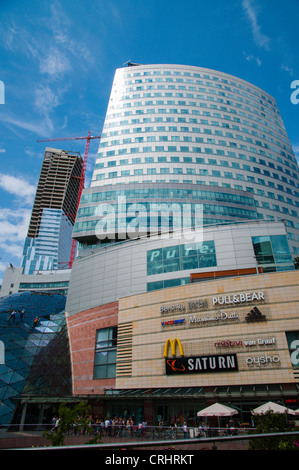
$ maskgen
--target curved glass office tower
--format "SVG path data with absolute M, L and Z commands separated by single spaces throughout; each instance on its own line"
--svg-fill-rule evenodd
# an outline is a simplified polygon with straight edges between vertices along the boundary
M 90 188 L 84 190 L 73 234 L 83 247 L 130 238 L 136 227 L 142 234 L 164 231 L 163 210 L 169 214 L 167 222 L 170 228 L 184 224 L 192 226 L 258 220 L 285 220 L 291 250 L 294 255 L 299 252 L 298 185 L 298 166 L 275 100 L 261 89 L 245 81 L 230 75 L 201 67 L 176 65 L 137 65 L 116 70 L 101 140 Z

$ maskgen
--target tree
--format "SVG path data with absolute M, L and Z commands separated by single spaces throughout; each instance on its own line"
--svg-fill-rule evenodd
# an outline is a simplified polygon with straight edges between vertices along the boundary
M 59 425 L 57 426 L 57 430 L 54 432 L 44 431 L 43 436 L 52 441 L 52 446 L 60 446 L 64 444 L 66 434 L 72 430 L 74 425 L 76 425 L 77 430 L 88 429 L 90 426 L 89 418 L 90 412 L 90 405 L 86 402 L 81 402 L 72 407 L 69 406 L 65 403 L 61 403 L 58 412 Z
M 282 414 L 274 413 L 271 409 L 264 414 L 254 416 L 256 427 L 254 434 L 266 434 L 282 432 L 293 431 L 295 427 L 294 423 L 288 421 L 287 414 Z M 279 436 L 275 437 L 255 438 L 249 441 L 249 448 L 252 450 L 282 450 L 297 449 L 292 436 Z

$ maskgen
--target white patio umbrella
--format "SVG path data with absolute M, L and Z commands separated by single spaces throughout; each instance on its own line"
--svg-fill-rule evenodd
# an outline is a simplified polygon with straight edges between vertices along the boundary
M 203 416 L 207 417 L 212 416 L 217 416 L 218 418 L 218 425 L 220 428 L 219 417 L 224 416 L 231 416 L 235 414 L 238 414 L 238 411 L 232 408 L 222 404 L 217 403 L 213 403 L 215 404 L 209 406 L 209 407 L 205 408 L 197 413 L 197 416 Z
M 238 414 L 238 411 L 225 405 L 217 403 L 214 403 L 214 404 L 206 408 L 205 408 L 197 413 L 197 416 L 231 416 L 235 414 Z
M 295 415 L 296 411 L 289 409 L 286 407 L 270 401 L 252 410 L 252 414 L 254 415 L 263 414 L 267 413 L 269 411 L 273 411 L 273 413 L 278 413 L 283 414 L 287 412 L 289 414 Z

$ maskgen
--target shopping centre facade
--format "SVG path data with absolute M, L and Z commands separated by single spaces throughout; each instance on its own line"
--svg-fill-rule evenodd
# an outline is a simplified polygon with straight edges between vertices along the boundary
M 96 251 L 77 260 L 73 268 L 66 308 L 66 315 L 72 363 L 72 394 L 77 397 L 88 397 L 94 404 L 98 414 L 108 415 L 128 413 L 155 425 L 162 419 L 167 423 L 173 416 L 178 422 L 182 419 L 196 420 L 196 411 L 216 401 L 235 406 L 240 412 L 240 418 L 244 423 L 250 421 L 250 410 L 267 400 L 277 400 L 291 407 L 297 407 L 299 376 L 297 366 L 297 346 L 299 338 L 298 312 L 299 304 L 299 274 L 289 262 L 290 251 L 283 252 L 281 242 L 278 257 L 269 265 L 269 248 L 279 240 L 287 243 L 284 223 L 267 224 L 256 222 L 231 226 L 211 227 L 203 231 L 201 242 L 178 245 L 178 240 L 171 240 L 166 237 L 125 242 Z M 176 262 L 185 268 L 188 258 L 202 259 L 203 251 L 207 258 L 205 264 L 189 270 L 189 283 L 186 269 L 175 271 Z M 122 284 L 120 276 L 127 285 L 133 295 L 123 297 L 120 292 Z M 257 264 L 257 242 L 260 255 L 259 262 L 263 259 L 264 264 Z M 80 288 L 79 278 L 83 271 L 85 277 Z M 118 266 L 118 275 L 114 270 L 114 261 Z M 177 260 L 174 253 L 181 253 Z
M 173 416 L 178 422 L 195 420 L 198 410 L 217 401 L 233 406 L 238 410 L 241 423 L 250 422 L 252 409 L 270 399 L 298 409 L 299 273 L 294 268 L 294 258 L 299 254 L 299 217 L 298 166 L 275 99 L 259 88 L 243 80 L 224 73 L 199 67 L 161 64 L 127 67 L 116 71 L 90 188 L 83 190 L 72 236 L 78 241 L 78 253 L 71 270 L 25 274 L 18 268 L 8 268 L 4 285 L 6 294 L 13 296 L 22 289 L 48 289 L 49 295 L 58 289 L 67 297 L 63 316 L 67 333 L 70 360 L 68 385 L 63 396 L 57 396 L 54 388 L 30 397 L 19 386 L 18 411 L 25 418 L 27 403 L 40 408 L 35 413 L 42 417 L 43 405 L 53 406 L 62 401 L 74 402 L 88 399 L 96 416 L 107 417 L 133 415 L 135 422 L 142 419 L 155 426 L 161 418 L 167 424 Z M 35 337 L 27 324 L 29 342 L 37 342 L 41 352 L 45 343 L 51 356 L 51 342 L 58 340 L 54 329 L 51 341 L 44 342 L 42 328 Z M 6 367 L 0 364 L 0 379 L 5 378 L 1 393 L 5 396 L 9 379 Z

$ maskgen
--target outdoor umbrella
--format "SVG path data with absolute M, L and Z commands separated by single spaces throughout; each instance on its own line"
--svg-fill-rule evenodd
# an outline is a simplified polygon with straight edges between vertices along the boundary
M 214 404 L 206 408 L 205 408 L 197 413 L 197 416 L 207 416 L 205 417 L 212 416 L 217 416 L 218 418 L 218 425 L 219 423 L 219 417 L 222 416 L 231 416 L 235 414 L 238 414 L 238 411 L 225 405 L 217 403 L 214 403 Z
M 287 407 L 277 404 L 273 402 L 270 401 L 252 410 L 252 414 L 256 415 L 259 414 L 263 414 L 267 412 L 268 411 L 273 411 L 274 413 L 278 413 L 283 414 L 287 412 L 289 414 L 295 415 L 296 411 L 287 408 Z

